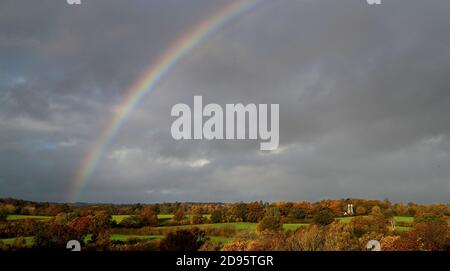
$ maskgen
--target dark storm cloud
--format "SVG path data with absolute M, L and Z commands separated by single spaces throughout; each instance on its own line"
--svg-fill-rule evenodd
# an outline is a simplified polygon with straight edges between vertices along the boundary
M 82 196 L 81 200 L 122 202 L 145 201 L 316 200 L 323 198 L 358 197 L 389 198 L 395 201 L 447 201 L 450 195 L 450 78 L 449 3 L 442 1 L 383 1 L 382 6 L 369 6 L 363 1 L 301 1 L 264 1 L 251 11 L 228 23 L 185 57 L 132 114 L 103 156 Z M 80 8 L 50 1 L 3 1 L 0 5 L 0 161 L 0 195 L 43 200 L 65 200 L 74 174 L 82 156 L 130 85 L 175 38 L 227 1 L 84 1 Z M 193 105 L 193 95 L 202 95 L 205 103 L 280 103 L 280 150 L 270 153 L 259 152 L 259 142 L 243 141 L 174 141 L 170 134 L 170 108 L 180 102 Z

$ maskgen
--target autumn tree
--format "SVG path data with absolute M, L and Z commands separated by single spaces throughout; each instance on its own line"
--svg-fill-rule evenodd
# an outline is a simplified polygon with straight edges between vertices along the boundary
M 176 212 L 174 214 L 173 220 L 177 222 L 183 222 L 181 221 L 185 220 L 186 216 L 185 212 L 183 208 L 178 208 Z
M 257 225 L 257 231 L 260 232 L 267 230 L 273 231 L 277 231 L 282 229 L 282 224 L 279 216 L 265 216 Z
M 2 209 L 0 209 L 0 221 L 6 221 L 7 218 L 7 214 L 8 215 L 6 211 Z
M 245 222 L 247 218 L 248 214 L 248 211 L 247 204 L 240 202 L 242 203 L 237 203 L 232 205 L 231 210 L 231 215 L 230 213 L 231 219 L 232 221 L 239 222 Z
M 212 223 L 221 223 L 223 220 L 223 212 L 220 210 L 219 209 L 215 209 L 215 210 L 211 212 L 211 214 L 210 219 Z
M 293 251 L 320 251 L 324 249 L 325 237 L 324 231 L 323 227 L 319 227 L 316 225 L 311 225 L 307 228 L 301 228 L 296 231 L 293 236 L 287 239 L 286 246 L 286 250 Z
M 142 216 L 136 215 L 131 215 L 126 217 L 119 223 L 120 228 L 121 227 L 128 228 L 140 228 L 144 226 L 145 226 L 144 218 Z
M 435 215 L 431 214 L 424 214 L 419 217 L 415 218 L 415 224 L 412 230 L 417 236 L 418 240 L 422 245 L 423 249 L 428 250 L 439 250 L 443 249 L 449 236 L 449 230 L 447 222 L 443 219 Z
M 352 233 L 358 238 L 362 236 L 369 231 L 370 223 L 371 223 L 369 219 L 365 217 L 361 216 L 356 216 L 351 219 L 349 224 L 351 227 Z
M 42 223 L 38 224 L 34 231 L 34 246 L 35 246 L 41 249 L 65 249 L 66 243 L 70 240 L 77 240 L 81 242 L 83 241 L 84 237 L 80 232 L 66 225 L 57 224 L 55 223 L 52 222 L 48 223 Z
M 305 219 L 306 215 L 306 213 L 304 209 L 296 206 L 294 206 L 289 210 L 288 217 L 289 219 L 294 221 L 299 220 Z
M 81 216 L 83 217 L 78 217 L 70 221 L 68 224 L 69 227 L 79 232 L 80 234 L 85 235 L 92 232 L 94 223 L 93 219 L 89 216 Z
M 96 212 L 91 218 L 93 223 L 91 229 L 92 236 L 92 240 L 96 240 L 98 235 L 103 232 L 105 231 L 109 231 L 109 230 L 113 224 L 112 217 L 110 213 L 106 211 L 98 211 L 100 212 Z
M 195 225 L 198 224 L 202 224 L 204 221 L 203 212 L 201 208 L 202 207 L 197 206 L 193 206 L 191 212 L 191 224 Z
M 367 209 L 366 208 L 362 206 L 358 206 L 356 209 L 356 215 L 360 215 L 358 216 L 365 215 L 367 213 Z
M 331 224 L 335 219 L 335 215 L 333 211 L 332 210 L 328 208 L 324 208 L 316 213 L 313 218 L 313 223 L 317 225 L 324 226 Z
M 163 251 L 196 251 L 209 239 L 206 235 L 205 231 L 201 230 L 197 228 L 192 229 L 188 230 L 187 229 L 179 230 L 173 232 L 169 232 L 161 242 L 160 245 L 160 249 Z
M 154 227 L 159 226 L 159 222 L 157 214 L 153 209 L 154 208 L 145 207 L 147 208 L 143 208 L 140 214 L 141 217 L 143 221 L 143 225 L 147 226 L 151 226 Z
M 335 221 L 329 225 L 324 231 L 324 250 L 331 251 L 349 251 L 358 249 L 358 242 L 352 233 L 352 228 L 349 224 L 338 221 Z
M 264 211 L 265 213 L 264 207 L 263 205 L 257 202 L 255 202 L 247 205 L 248 212 L 247 213 L 247 217 L 246 221 L 251 222 L 257 222 L 261 220 L 264 216 Z
M 381 233 L 385 233 L 387 229 L 386 224 L 387 226 L 387 220 L 380 207 L 378 206 L 374 206 L 371 211 L 370 216 L 369 214 L 370 227 L 370 231 Z

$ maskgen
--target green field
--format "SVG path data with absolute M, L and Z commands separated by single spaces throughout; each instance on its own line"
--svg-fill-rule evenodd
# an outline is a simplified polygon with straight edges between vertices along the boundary
M 110 238 L 111 240 L 116 241 L 126 241 L 131 238 L 141 239 L 150 240 L 160 240 L 164 238 L 164 235 L 134 235 L 116 234 L 112 234 Z M 211 241 L 216 242 L 220 242 L 224 244 L 229 242 L 234 239 L 233 238 L 220 236 L 210 236 Z
M 165 236 L 161 235 L 135 235 L 117 234 L 111 234 L 110 239 L 114 241 L 126 241 L 131 238 L 141 239 L 152 240 L 156 240 L 161 239 Z
M 160 229 L 170 230 L 183 229 L 188 229 L 194 227 L 202 228 L 203 229 L 208 228 L 219 229 L 227 227 L 232 227 L 238 231 L 242 230 L 255 231 L 258 223 L 242 222 L 235 222 L 233 223 L 223 223 L 207 224 L 191 225 L 169 226 L 162 226 L 157 228 Z M 114 241 L 126 241 L 130 238 L 144 239 L 149 240 L 159 240 L 165 237 L 162 235 L 145 235 L 123 234 L 111 234 L 110 239 Z M 12 215 L 8 216 L 8 220 L 14 220 L 27 218 L 38 219 L 46 219 L 51 218 L 46 216 L 34 216 Z M 234 239 L 233 237 L 213 236 L 209 236 L 213 242 L 220 242 L 224 245 Z M 289 224 L 284 224 L 283 228 L 287 230 L 295 230 L 301 227 L 306 227 L 310 224 L 302 223 L 296 224 L 293 223 Z M 393 218 L 398 222 L 412 222 L 413 218 L 411 217 L 397 216 Z M 5 239 L 0 239 L 4 244 L 12 244 L 16 238 L 7 238 Z M 114 215 L 113 218 L 116 221 L 121 221 L 129 215 Z M 410 230 L 410 227 L 398 226 L 397 225 L 396 230 L 402 232 Z M 349 223 L 352 217 L 340 217 L 336 219 L 342 221 L 345 223 Z M 174 215 L 158 215 L 158 219 L 171 219 Z M 29 236 L 24 238 L 28 244 L 32 244 L 34 238 Z M 85 237 L 85 241 L 90 240 L 91 236 L 89 235 Z
M 244 222 L 235 222 L 231 223 L 224 223 L 206 224 L 190 225 L 170 226 L 162 226 L 157 228 L 160 229 L 185 229 L 193 227 L 204 228 L 208 227 L 218 229 L 223 228 L 227 226 L 233 227 L 237 230 L 256 230 L 256 223 Z
M 172 214 L 158 214 L 158 219 L 162 222 L 173 219 L 174 215 Z M 129 215 L 112 215 L 112 219 L 117 223 L 119 223 L 124 219 L 127 217 L 131 216 Z M 205 213 L 204 218 L 209 219 L 210 215 Z M 190 216 L 191 215 L 187 215 L 188 219 Z
M 283 224 L 283 228 L 286 230 L 291 230 L 295 231 L 297 229 L 301 227 L 306 227 L 310 225 L 306 223 L 301 223 L 299 224 Z
M 112 220 L 116 222 L 117 223 L 119 223 L 126 218 L 130 216 L 131 215 L 112 215 Z
M 117 223 L 123 222 L 122 221 L 126 218 L 130 216 L 131 215 L 112 215 L 112 219 Z M 172 219 L 173 217 L 173 215 L 171 214 L 159 214 L 158 217 L 158 219 L 163 221 Z
M 396 231 L 401 232 L 405 232 L 411 230 L 411 227 L 399 226 L 397 226 L 395 227 Z
M 211 241 L 214 242 L 221 242 L 222 244 L 226 244 L 230 242 L 235 238 L 231 237 L 215 236 L 210 236 Z
M 412 223 L 414 220 L 414 218 L 409 216 L 394 216 L 394 220 L 397 222 L 408 222 Z M 345 223 L 349 223 L 350 222 L 352 218 L 356 217 L 358 216 L 349 216 L 345 217 L 341 217 L 335 218 L 338 220 Z M 362 216 L 367 218 L 369 216 Z
M 227 227 L 231 227 L 238 231 L 244 230 L 255 231 L 257 227 L 257 223 L 245 222 L 233 222 L 231 223 L 223 223 L 205 224 L 191 225 L 169 226 L 161 226 L 157 229 L 167 230 L 188 229 L 194 227 L 205 229 L 208 228 L 219 229 Z M 164 235 L 146 235 L 112 234 L 109 238 L 114 241 L 126 241 L 130 238 L 153 240 L 163 239 Z M 8 215 L 7 220 L 34 219 L 41 220 L 50 219 L 52 216 L 41 216 L 19 215 Z M 310 224 L 302 223 L 290 223 L 282 225 L 285 230 L 295 230 L 301 227 L 306 227 Z M 229 242 L 234 238 L 219 236 L 209 236 L 213 242 L 221 242 L 223 245 Z M 395 216 L 394 218 L 396 222 L 412 223 L 414 219 L 413 217 L 403 216 Z M 162 214 L 157 216 L 160 221 L 173 219 L 173 214 Z M 130 215 L 113 215 L 113 220 L 119 223 Z M 348 224 L 353 217 L 339 217 L 335 219 Z M 0 239 L 4 244 L 12 244 L 16 238 L 7 238 L 5 239 Z M 410 230 L 410 227 L 402 226 L 397 226 L 395 230 L 402 232 Z M 32 244 L 34 238 L 29 236 L 24 238 L 28 244 Z M 90 235 L 87 235 L 85 241 L 90 240 Z
M 414 217 L 406 216 L 394 216 L 394 220 L 397 222 L 406 222 L 410 223 L 414 222 Z
M 50 216 L 43 216 L 25 215 L 8 215 L 7 218 L 8 221 L 15 220 L 26 219 L 30 219 L 43 220 L 53 218 Z
M 133 238 L 145 240 L 160 240 L 164 238 L 164 235 L 137 235 L 117 234 L 112 234 L 109 238 L 113 241 L 119 241 L 126 242 L 128 239 Z M 229 242 L 234 239 L 232 237 L 214 236 L 210 236 L 211 241 L 216 242 L 220 242 L 223 244 L 225 244 Z M 15 242 L 13 241 L 17 238 L 7 238 L 3 239 L 0 239 L 0 241 L 7 245 L 11 245 Z M 28 236 L 30 237 L 24 237 L 25 240 L 27 244 L 32 244 L 33 242 L 33 236 Z M 85 242 L 91 239 L 91 235 L 87 235 L 84 240 Z
M 1 241 L 5 244 L 9 245 L 13 244 L 13 243 L 16 238 L 7 238 L 5 239 L 0 239 L 0 241 Z M 30 237 L 24 237 L 25 240 L 27 244 L 32 244 L 33 242 L 33 236 L 28 236 Z

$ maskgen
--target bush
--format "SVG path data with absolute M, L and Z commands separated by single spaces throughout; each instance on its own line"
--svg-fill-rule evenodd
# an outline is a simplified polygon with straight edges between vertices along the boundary
M 0 210 L 0 221 L 6 221 L 7 217 L 7 212 L 5 210 L 1 209 Z
M 194 225 L 201 224 L 205 222 L 205 220 L 202 214 L 200 213 L 201 214 L 197 213 L 193 213 L 195 214 L 192 214 L 191 219 L 191 224 Z
M 222 211 L 218 210 L 214 210 L 211 214 L 210 219 L 212 224 L 213 223 L 221 223 L 223 220 L 223 215 Z
M 196 251 L 209 239 L 206 235 L 204 231 L 197 228 L 194 228 L 189 230 L 178 230 L 174 232 L 169 232 L 165 238 L 161 241 L 160 246 L 161 251 Z
M 432 215 L 424 215 L 415 219 L 415 224 L 412 231 L 417 236 L 417 240 L 421 245 L 423 249 L 428 250 L 442 250 L 446 245 L 447 238 L 449 237 L 449 230 L 448 225 L 446 221 L 436 216 Z
M 41 249 L 57 249 L 55 248 L 61 249 L 61 248 L 65 249 L 66 245 L 69 240 L 77 240 L 81 242 L 84 239 L 82 234 L 76 230 L 66 225 L 62 225 L 54 223 L 42 223 L 37 225 L 34 232 L 34 246 Z
M 323 228 L 315 225 L 312 225 L 307 228 L 301 228 L 296 231 L 293 236 L 287 239 L 286 246 L 286 250 L 293 251 L 320 251 L 324 249 L 325 241 L 325 234 Z
M 143 221 L 144 226 L 155 226 L 153 227 L 159 226 L 159 221 L 157 215 L 157 213 L 151 209 L 147 208 L 141 212 L 141 215 L 140 215 Z
M 200 247 L 199 251 L 220 251 L 222 246 L 221 242 L 213 242 L 209 240 L 208 240 Z
M 202 229 L 206 232 L 206 235 L 211 236 L 218 236 L 231 237 L 235 236 L 237 231 L 234 225 L 226 225 L 225 226 L 216 228 L 215 227 L 207 226 Z
M 370 224 L 370 220 L 367 218 L 360 216 L 356 216 L 351 219 L 350 224 L 353 233 L 357 238 L 361 237 L 366 233 L 369 231 Z
M 333 211 L 330 209 L 326 208 L 319 211 L 314 215 L 313 219 L 313 223 L 317 225 L 324 226 L 331 224 L 335 219 L 335 215 Z
M 356 215 L 365 215 L 367 213 L 367 209 L 366 208 L 362 206 L 358 206 L 356 209 Z
M 257 225 L 257 231 L 260 232 L 267 230 L 273 231 L 277 231 L 282 229 L 282 225 L 279 217 L 273 216 L 265 216 Z
M 289 212 L 288 217 L 291 221 L 302 220 L 306 218 L 306 213 L 304 209 L 297 207 L 292 207 Z
M 127 228 L 140 228 L 144 226 L 145 225 L 145 221 L 143 217 L 134 215 L 133 216 L 129 216 L 123 219 L 119 224 L 119 226 Z
M 183 209 L 181 208 L 179 208 L 175 213 L 173 219 L 173 220 L 177 222 L 181 222 L 181 221 L 185 220 L 186 216 L 186 215 Z
M 114 251 L 157 251 L 159 248 L 159 241 L 155 240 L 140 240 L 137 242 L 133 243 L 119 244 L 115 244 L 111 246 L 111 250 Z

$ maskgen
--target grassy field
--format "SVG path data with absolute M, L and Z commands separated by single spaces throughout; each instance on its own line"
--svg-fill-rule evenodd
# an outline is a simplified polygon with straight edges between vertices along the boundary
M 169 226 L 161 226 L 157 229 L 167 230 L 188 229 L 194 227 L 202 228 L 203 229 L 207 228 L 220 229 L 226 227 L 231 227 L 238 231 L 246 230 L 251 231 L 255 231 L 258 223 L 242 222 L 235 222 L 233 223 L 221 223 L 207 224 L 191 225 Z M 158 240 L 163 238 L 163 235 L 139 235 L 117 234 L 112 234 L 110 238 L 116 241 L 125 241 L 130 238 L 146 239 L 151 240 Z M 32 219 L 43 220 L 52 218 L 50 216 L 41 216 L 19 215 L 8 215 L 7 220 Z M 302 223 L 296 224 L 293 223 L 289 224 L 284 224 L 283 228 L 287 230 L 295 230 L 301 227 L 306 227 L 310 224 Z M 224 245 L 233 239 L 233 238 L 218 236 L 209 236 L 213 242 L 220 242 Z M 395 216 L 394 218 L 396 222 L 412 223 L 414 219 L 413 217 L 403 216 Z M 173 218 L 173 214 L 160 214 L 157 218 L 161 221 L 169 220 Z M 119 223 L 130 215 L 113 215 L 113 220 Z M 336 219 L 348 224 L 353 217 L 338 217 Z M 4 244 L 12 244 L 16 238 L 7 238 L 5 239 L 0 239 Z M 396 229 L 398 232 L 402 232 L 410 230 L 410 227 L 402 226 L 397 226 Z M 33 237 L 25 237 L 26 242 L 30 244 L 33 242 Z M 88 235 L 85 240 L 90 240 L 91 237 Z
M 235 222 L 233 223 L 223 223 L 207 224 L 191 225 L 169 226 L 162 226 L 157 228 L 168 230 L 187 229 L 194 227 L 203 228 L 203 229 L 208 228 L 220 229 L 226 227 L 232 227 L 238 231 L 244 230 L 255 231 L 258 223 L 242 222 Z M 126 241 L 130 238 L 153 240 L 161 240 L 165 235 L 140 235 L 118 234 L 112 234 L 109 239 L 116 241 Z M 52 218 L 47 216 L 36 216 L 14 215 L 8 216 L 8 220 L 15 220 L 29 218 L 42 220 Z M 232 237 L 214 236 L 209 236 L 213 242 L 220 242 L 224 245 L 234 239 Z M 283 228 L 287 230 L 295 230 L 301 227 L 306 227 L 310 224 L 303 223 L 298 224 L 284 224 Z M 413 217 L 397 216 L 393 218 L 398 222 L 413 222 Z M 116 222 L 119 222 L 130 215 L 114 215 L 113 218 Z M 158 215 L 158 219 L 165 220 L 172 219 L 173 215 L 168 214 Z M 7 238 L 5 239 L 0 239 L 4 244 L 12 244 L 16 238 Z M 397 226 L 395 230 L 402 232 L 410 230 L 410 227 L 401 226 Z M 352 217 L 340 217 L 336 219 L 348 224 Z M 34 238 L 32 237 L 25 237 L 25 239 L 28 244 L 32 244 Z M 87 235 L 85 241 L 90 240 L 90 235 Z
M 133 238 L 147 240 L 160 240 L 164 238 L 164 235 L 137 235 L 117 234 L 112 234 L 109 238 L 113 241 L 119 241 L 126 242 L 128 239 Z M 232 237 L 214 236 L 210 236 L 211 241 L 216 242 L 220 242 L 223 244 L 225 244 L 229 242 L 234 239 Z M 14 243 L 15 238 L 8 238 L 4 239 L 0 239 L 4 244 L 10 245 Z M 24 238 L 27 244 L 32 244 L 33 242 L 33 236 L 29 236 Z M 91 235 L 87 235 L 84 240 L 85 242 L 91 239 Z
M 119 223 L 126 218 L 130 216 L 128 215 L 112 215 L 112 220 L 116 222 L 117 223 Z
M 301 227 L 306 227 L 310 225 L 306 223 L 301 223 L 299 224 L 283 224 L 283 228 L 286 230 L 291 230 L 295 231 L 297 229 Z
M 158 219 L 162 222 L 173 219 L 174 214 L 158 214 Z M 124 219 L 127 217 L 131 216 L 129 215 L 112 215 L 112 219 L 117 223 L 119 223 Z M 210 215 L 208 214 L 204 214 L 206 215 L 202 215 L 207 219 L 209 219 Z M 189 215 L 186 216 L 189 218 Z
M 156 240 L 161 239 L 165 236 L 161 235 L 135 235 L 117 234 L 111 234 L 110 239 L 114 241 L 126 241 L 130 238 L 142 239 L 151 240 Z
M 112 220 L 118 223 L 122 222 L 125 218 L 129 217 L 131 215 L 112 215 Z M 171 214 L 159 214 L 158 217 L 158 219 L 162 221 L 169 220 L 173 218 L 173 215 Z
M 413 217 L 405 216 L 394 216 L 394 220 L 397 222 L 408 222 L 412 223 L 414 220 L 414 218 Z M 352 218 L 357 216 L 349 216 L 347 217 L 340 217 L 336 218 L 336 219 L 341 221 L 345 223 L 349 223 Z M 365 216 L 363 217 L 367 217 L 369 216 Z
M 395 227 L 396 231 L 401 232 L 405 232 L 411 230 L 411 227 L 399 226 L 397 226 Z
M 5 239 L 0 239 L 0 241 L 1 241 L 5 244 L 9 245 L 13 244 L 13 243 L 16 238 L 7 238 Z M 32 244 L 33 242 L 33 236 L 28 236 L 30 237 L 24 237 L 25 240 L 27 244 Z
M 394 220 L 397 222 L 406 222 L 410 223 L 414 222 L 414 217 L 406 216 L 394 216 Z
M 231 237 L 215 236 L 210 236 L 211 241 L 214 242 L 221 242 L 222 244 L 226 244 L 230 242 L 235 238 Z
M 26 219 L 30 219 L 43 220 L 53 218 L 50 216 L 42 216 L 24 215 L 8 215 L 7 218 L 8 221 L 15 220 Z
M 126 241 L 130 238 L 144 239 L 147 240 L 160 240 L 164 238 L 164 235 L 134 235 L 116 234 L 112 234 L 110 238 L 111 240 L 118 241 Z M 232 237 L 214 236 L 210 236 L 211 241 L 216 242 L 220 242 L 224 244 L 229 242 L 234 239 Z

